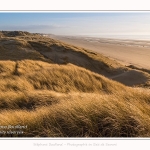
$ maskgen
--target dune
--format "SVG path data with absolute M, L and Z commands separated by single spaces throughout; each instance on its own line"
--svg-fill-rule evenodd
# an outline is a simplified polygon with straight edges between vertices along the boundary
M 69 44 L 70 44 L 88 49 L 92 49 L 92 50 L 109 57 L 114 59 L 120 62 L 121 64 L 126 65 L 133 65 L 140 68 L 150 69 L 149 61 L 150 53 L 149 48 L 150 50 L 150 41 L 138 40 L 124 40 L 116 39 L 98 38 L 88 38 L 84 37 L 62 36 L 56 36 L 53 35 L 49 36 L 55 38 L 53 39 L 58 39 Z
M 43 36 L 40 34 L 33 34 L 21 31 L 4 31 L 0 33 L 0 86 L 0 126 L 5 127 L 9 125 L 14 126 L 18 125 L 26 127 L 21 130 L 20 134 L 16 134 L 16 130 L 12 128 L 10 133 L 7 129 L 0 131 L 0 137 L 150 137 L 150 94 L 149 83 L 150 79 L 149 70 L 136 67 L 131 65 L 129 66 L 125 66 L 117 61 L 92 50 L 68 44 L 62 41 Z
M 145 73 L 141 71 L 134 70 L 130 70 L 126 72 L 112 77 L 112 79 L 122 83 L 129 86 L 134 86 L 146 83 L 150 83 L 150 75 L 147 73 Z

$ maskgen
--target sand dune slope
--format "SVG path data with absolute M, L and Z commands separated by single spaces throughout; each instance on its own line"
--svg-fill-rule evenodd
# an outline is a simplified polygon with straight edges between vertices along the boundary
M 149 82 L 150 82 L 150 75 L 147 73 L 141 72 L 143 71 L 134 70 L 130 70 L 126 72 L 115 76 L 111 77 L 112 79 L 122 83 L 129 86 L 134 86 L 142 84 Z
M 117 60 L 121 63 L 125 65 L 134 65 L 141 68 L 150 69 L 150 64 L 149 66 L 150 60 L 150 41 L 138 40 L 126 40 L 114 39 L 87 37 L 78 37 L 68 36 L 49 36 L 57 39 L 58 39 L 69 44 L 82 47 L 87 49 L 91 49 L 94 51 Z

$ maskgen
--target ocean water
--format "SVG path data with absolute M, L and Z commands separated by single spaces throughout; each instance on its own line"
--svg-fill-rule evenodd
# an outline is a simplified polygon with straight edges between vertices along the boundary
M 103 38 L 117 39 L 128 40 L 146 40 L 150 41 L 150 35 L 90 35 L 86 37 L 88 37 Z

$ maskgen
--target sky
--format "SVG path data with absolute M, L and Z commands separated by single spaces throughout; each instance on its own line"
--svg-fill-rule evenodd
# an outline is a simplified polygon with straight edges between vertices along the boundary
M 17 30 L 26 31 L 34 33 L 43 33 L 61 35 L 71 35 L 96 36 L 105 36 L 112 35 L 119 36 L 123 35 L 132 36 L 136 36 L 141 35 L 150 36 L 150 12 L 98 12 L 94 12 L 90 11 L 92 12 L 14 12 L 0 12 L 0 30 Z

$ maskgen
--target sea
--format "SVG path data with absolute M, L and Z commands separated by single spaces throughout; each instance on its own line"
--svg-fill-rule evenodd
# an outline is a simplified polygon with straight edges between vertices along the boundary
M 150 35 L 87 35 L 85 36 L 91 38 L 89 37 L 93 38 L 91 37 L 96 38 L 106 38 L 109 39 L 107 38 L 114 39 L 129 40 L 143 40 L 150 41 Z

